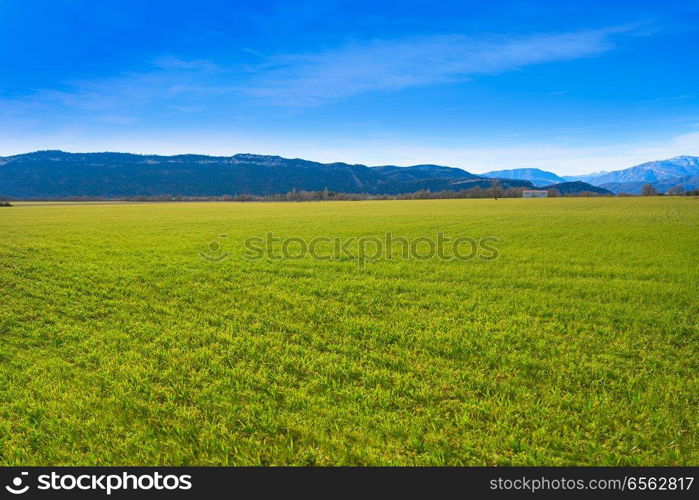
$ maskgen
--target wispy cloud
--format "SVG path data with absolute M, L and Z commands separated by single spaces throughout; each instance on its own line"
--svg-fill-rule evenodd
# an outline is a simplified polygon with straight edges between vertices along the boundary
M 495 74 L 519 69 L 530 65 L 595 56 L 611 49 L 613 45 L 610 36 L 627 28 L 610 28 L 558 34 L 543 34 L 514 37 L 494 37 L 476 38 L 457 34 L 417 37 L 398 40 L 379 40 L 351 43 L 341 47 L 313 53 L 290 54 L 273 56 L 257 69 L 258 73 L 244 91 L 248 94 L 264 98 L 275 104 L 293 106 L 308 106 L 369 91 L 382 90 L 396 90 L 418 86 L 463 81 L 476 75 Z
M 217 71 L 223 70 L 223 68 L 209 60 L 203 59 L 192 60 L 190 59 L 185 59 L 174 56 L 164 56 L 153 59 L 152 63 L 155 67 L 166 70 L 194 70 Z
M 151 61 L 150 67 L 142 71 L 134 71 L 100 78 L 71 80 L 49 88 L 35 90 L 24 95 L 16 95 L 0 99 L 0 111 L 8 116 L 35 115 L 39 112 L 72 116 L 76 113 L 83 119 L 94 115 L 98 120 L 118 124 L 133 123 L 146 107 L 154 103 L 173 111 L 199 108 L 197 101 L 206 98 L 216 97 L 235 92 L 237 88 L 228 83 L 225 69 L 208 60 L 189 60 L 173 57 L 161 57 Z M 115 120 L 103 117 L 120 117 Z M 129 116 L 128 120 L 122 119 L 125 115 Z
M 610 36 L 627 28 L 608 28 L 557 34 L 543 34 L 524 36 L 467 36 L 459 34 L 434 35 L 394 40 L 376 40 L 357 42 L 312 53 L 280 54 L 263 58 L 262 63 L 252 66 L 224 64 L 210 59 L 188 59 L 171 55 L 153 58 L 146 69 L 92 79 L 63 82 L 51 88 L 36 90 L 24 95 L 0 99 L 0 110 L 14 114 L 33 114 L 37 108 L 53 112 L 78 112 L 81 119 L 92 113 L 102 116 L 122 116 L 137 117 L 148 106 L 154 103 L 173 111 L 172 105 L 188 107 L 224 106 L 223 96 L 232 96 L 284 107 L 312 106 L 366 92 L 380 90 L 398 90 L 411 87 L 464 81 L 477 75 L 503 73 L 531 65 L 594 56 L 613 48 Z
M 642 104 L 663 103 L 669 102 L 684 101 L 692 98 L 694 94 L 682 94 L 679 95 L 649 99 L 642 101 L 641 100 Z

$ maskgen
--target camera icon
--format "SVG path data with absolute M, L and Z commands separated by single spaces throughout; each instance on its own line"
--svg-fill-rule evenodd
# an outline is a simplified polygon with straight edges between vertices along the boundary
M 29 484 L 22 487 L 23 481 L 23 476 L 28 476 L 28 472 L 21 472 L 20 476 L 15 477 L 12 481 L 12 484 L 5 486 L 6 490 L 11 493 L 17 495 L 26 493 L 29 489 Z

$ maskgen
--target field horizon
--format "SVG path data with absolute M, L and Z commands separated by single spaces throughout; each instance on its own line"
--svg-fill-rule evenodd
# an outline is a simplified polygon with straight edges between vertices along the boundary
M 488 199 L 291 202 L 15 202 L 0 212 L 0 465 L 699 465 L 699 323 L 699 200 L 695 197 L 619 197 L 609 198 Z M 374 259 L 332 254 L 332 239 L 383 238 L 387 233 L 413 241 L 436 237 L 494 238 L 495 258 L 405 258 L 399 246 Z M 322 260 L 307 254 L 278 259 L 245 257 L 250 239 L 269 235 L 306 242 L 321 237 Z

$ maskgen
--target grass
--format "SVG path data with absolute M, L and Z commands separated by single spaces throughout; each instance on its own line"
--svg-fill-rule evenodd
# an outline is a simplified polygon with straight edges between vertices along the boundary
M 699 293 L 699 200 L 692 198 L 646 197 L 299 203 L 169 203 L 15 204 L 0 215 L 0 465 L 329 464 L 699 465 Z M 367 263 L 363 270 L 353 259 L 243 260 L 243 239 L 270 231 L 282 236 L 378 236 L 387 231 L 410 238 L 444 232 L 450 235 L 497 236 L 500 257 L 493 261 L 387 260 Z M 198 254 L 216 239 L 231 256 L 218 264 L 202 260 Z

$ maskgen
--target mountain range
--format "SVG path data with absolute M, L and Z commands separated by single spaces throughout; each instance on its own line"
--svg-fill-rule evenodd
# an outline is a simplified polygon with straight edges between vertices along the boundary
M 494 176 L 501 178 L 521 180 L 527 180 L 538 186 L 549 184 L 546 179 L 561 181 L 580 181 L 609 190 L 614 193 L 641 194 L 644 185 L 651 184 L 661 193 L 665 193 L 671 188 L 679 186 L 685 190 L 694 190 L 699 189 L 699 157 L 685 156 L 680 156 L 666 160 L 652 161 L 621 170 L 608 172 L 599 172 L 585 175 L 560 177 L 553 173 L 531 168 L 493 171 L 482 175 L 487 177 Z
M 228 157 L 189 154 L 172 156 L 142 155 L 126 153 L 71 153 L 60 151 L 40 151 L 0 158 L 0 197 L 22 199 L 55 199 L 77 197 L 102 197 L 107 198 L 174 195 L 197 197 L 210 197 L 241 194 L 268 195 L 293 191 L 320 191 L 325 189 L 342 193 L 395 194 L 413 193 L 424 190 L 437 191 L 470 189 L 474 187 L 489 188 L 493 179 L 498 179 L 503 188 L 555 188 L 562 194 L 575 194 L 586 191 L 602 194 L 618 193 L 640 194 L 645 184 L 652 184 L 661 194 L 678 186 L 685 190 L 699 190 L 699 157 L 685 156 L 645 163 L 621 170 L 576 176 L 562 176 L 536 168 L 497 170 L 477 175 L 458 168 L 427 164 L 403 167 L 389 165 L 372 167 L 358 164 L 336 163 L 327 164 L 305 160 L 250 154 L 239 154 Z
M 168 195 L 198 197 L 211 197 L 242 194 L 267 195 L 299 191 L 320 191 L 325 190 L 347 193 L 392 194 L 414 193 L 422 190 L 439 191 L 491 187 L 492 179 L 470 173 L 461 169 L 435 165 L 418 165 L 409 167 L 383 166 L 370 167 L 363 165 L 340 163 L 325 164 L 299 159 L 288 159 L 277 156 L 242 154 L 226 157 L 187 154 L 171 156 L 141 155 L 126 153 L 71 153 L 60 151 L 41 151 L 0 158 L 0 197 L 20 199 L 55 199 L 79 197 L 94 197 L 109 198 Z M 534 184 L 528 180 L 501 178 L 500 182 L 503 188 L 533 188 Z M 603 194 L 611 194 L 581 182 L 562 187 L 566 193 L 593 191 Z
M 612 194 L 610 191 L 604 188 L 588 184 L 582 181 L 568 181 L 551 185 L 536 187 L 539 189 L 544 190 L 555 189 L 560 195 L 571 195 L 578 194 L 582 192 L 589 192 L 601 195 L 608 195 Z

